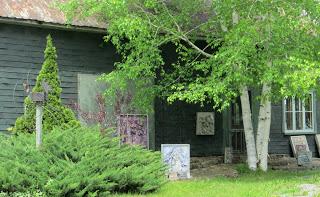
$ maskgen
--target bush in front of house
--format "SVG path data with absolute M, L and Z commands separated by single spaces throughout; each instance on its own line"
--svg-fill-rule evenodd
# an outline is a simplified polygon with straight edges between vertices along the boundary
M 44 52 L 44 60 L 41 71 L 37 77 L 35 86 L 32 90 L 32 92 L 43 92 L 44 90 L 41 83 L 46 82 L 51 88 L 48 94 L 47 102 L 45 102 L 43 106 L 44 110 L 43 115 L 43 131 L 51 131 L 53 127 L 58 126 L 62 126 L 66 128 L 70 127 L 79 126 L 79 122 L 77 121 L 75 116 L 72 110 L 62 104 L 61 99 L 61 95 L 62 89 L 60 86 L 60 82 L 58 72 L 57 58 L 56 49 L 53 44 L 52 39 L 48 34 L 46 48 Z M 28 96 L 24 102 L 25 110 L 25 114 L 17 119 L 13 130 L 16 132 L 20 132 L 31 133 L 35 131 L 35 118 L 36 114 L 35 105 Z M 29 87 L 26 87 L 28 92 Z
M 0 192 L 0 197 L 45 197 L 47 196 L 43 193 L 39 191 L 31 191 L 33 192 L 28 192 L 20 193 L 22 192 L 8 193 Z
M 0 144 L 0 192 L 11 193 L 40 191 L 49 196 L 80 196 L 93 195 L 104 196 L 110 193 L 144 193 L 153 191 L 157 189 L 166 181 L 165 176 L 165 167 L 161 159 L 160 153 L 151 151 L 135 146 L 119 146 L 119 139 L 111 137 L 111 133 L 107 132 L 105 136 L 101 136 L 98 128 L 85 128 L 79 127 L 65 130 L 58 128 L 53 129 L 52 132 L 45 135 L 42 147 L 38 151 L 35 147 L 35 138 L 34 134 L 23 133 L 17 136 L 8 137 L 1 135 Z

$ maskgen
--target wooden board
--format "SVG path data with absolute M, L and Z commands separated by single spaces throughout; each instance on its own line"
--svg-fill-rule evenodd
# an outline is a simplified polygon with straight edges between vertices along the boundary
M 34 102 L 44 102 L 45 99 L 44 94 L 43 92 L 32 92 L 31 95 L 31 100 Z
M 309 152 L 310 151 L 309 148 L 306 138 L 306 136 L 305 135 L 302 135 L 298 136 L 290 136 L 291 148 L 292 146 L 293 153 L 296 158 L 297 156 L 297 152 L 300 151 L 305 151 Z
M 320 134 L 316 134 L 315 137 L 315 139 L 318 151 L 318 152 L 320 156 Z
M 233 163 L 232 162 L 232 156 L 233 158 L 232 152 L 232 148 L 230 147 L 225 147 L 224 162 L 224 163 L 229 164 Z

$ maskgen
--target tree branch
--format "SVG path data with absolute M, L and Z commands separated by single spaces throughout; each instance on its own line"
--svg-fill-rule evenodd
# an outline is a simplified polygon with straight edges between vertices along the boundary
M 179 37 L 186 42 L 187 42 L 188 46 L 189 45 L 203 55 L 208 58 L 209 58 L 213 57 L 213 55 L 204 51 L 205 50 L 201 49 L 192 42 L 186 37 Z
M 149 14 L 153 15 L 145 10 L 139 5 L 135 4 L 135 6 L 141 10 L 146 16 L 148 20 L 149 24 L 158 29 L 155 31 L 158 32 L 160 28 L 161 29 L 162 29 L 175 37 L 179 38 L 184 41 L 190 46 L 201 54 L 208 58 L 211 58 L 213 55 L 204 51 L 206 49 L 201 49 L 188 39 L 187 34 L 196 29 L 197 28 L 204 24 L 202 24 L 187 32 L 186 34 L 182 32 L 182 31 L 179 25 L 171 14 L 169 10 L 164 2 L 162 2 L 165 9 L 168 14 L 172 20 L 174 24 L 177 28 L 177 32 L 174 31 L 169 28 L 162 26 L 163 27 L 157 25 L 153 23 L 148 15 Z

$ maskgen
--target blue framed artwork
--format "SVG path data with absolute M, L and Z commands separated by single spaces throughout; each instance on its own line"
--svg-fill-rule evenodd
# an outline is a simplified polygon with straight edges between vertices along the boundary
M 180 179 L 186 179 L 190 178 L 190 145 L 188 144 L 162 144 L 161 146 L 161 150 L 164 163 L 168 166 L 168 175 L 169 179 L 173 180 Z

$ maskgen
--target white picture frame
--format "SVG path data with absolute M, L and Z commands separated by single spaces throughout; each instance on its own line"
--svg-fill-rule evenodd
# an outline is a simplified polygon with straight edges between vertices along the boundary
M 309 152 L 310 151 L 307 140 L 305 135 L 301 135 L 297 136 L 290 136 L 290 141 L 293 153 L 295 157 L 297 157 L 297 153 L 301 151 Z
M 191 177 L 190 174 L 190 144 L 161 144 L 161 149 L 162 157 L 164 162 L 168 167 L 168 175 L 169 179 L 173 180 L 182 179 L 188 179 Z

